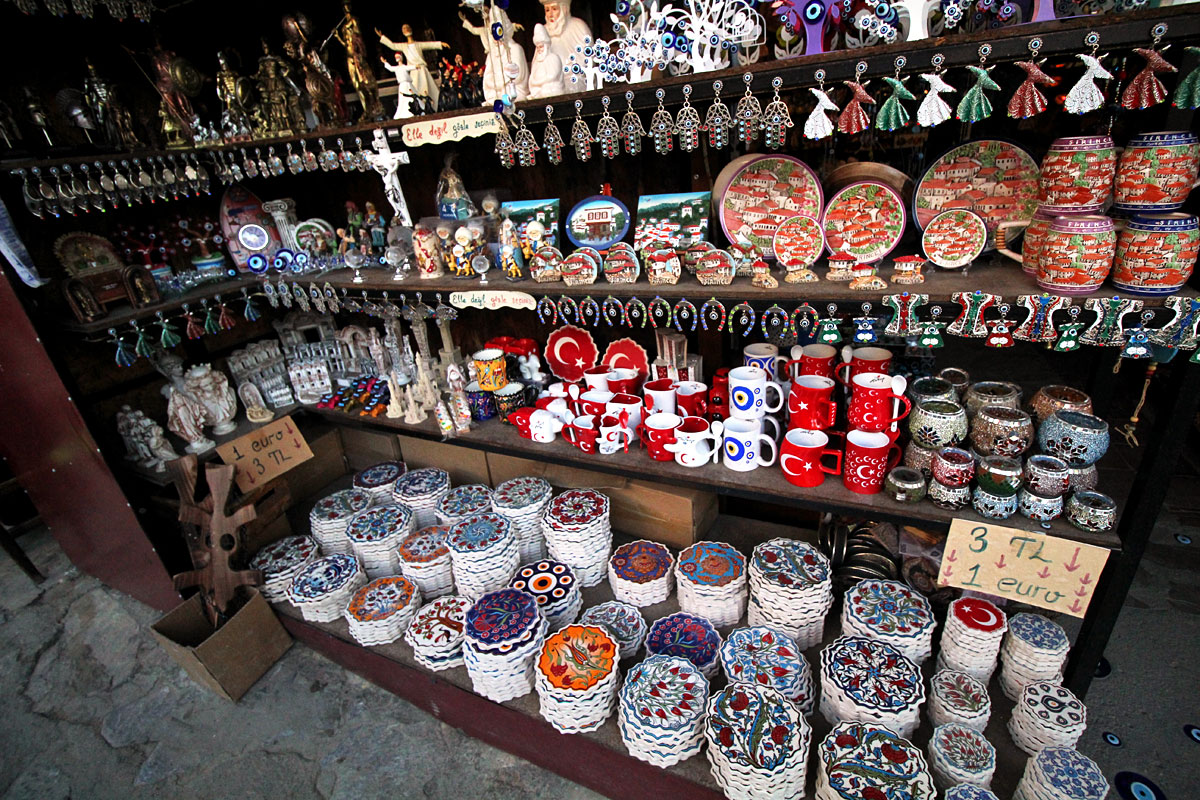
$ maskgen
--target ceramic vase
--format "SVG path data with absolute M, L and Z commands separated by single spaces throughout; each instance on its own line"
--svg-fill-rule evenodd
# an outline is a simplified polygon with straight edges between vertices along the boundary
M 1113 140 L 1108 136 L 1077 136 L 1057 139 L 1052 143 L 1042 163 L 1039 184 L 1039 207 L 1050 213 L 1098 212 L 1102 209 L 1112 193 L 1117 165 L 1116 152 Z
M 1131 214 L 1143 214 L 1177 210 L 1182 206 L 1196 183 L 1200 166 L 1200 139 L 1191 131 L 1143 133 L 1131 139 L 1122 152 L 1116 178 L 1114 197 L 1114 209 Z
M 1116 233 L 1111 218 L 1097 215 L 1084 215 L 1073 217 L 1060 216 L 1052 221 L 1041 246 L 1036 275 L 1038 285 L 1044 289 L 1060 295 L 1089 294 L 1099 288 L 1111 272 L 1116 246 Z
M 1136 295 L 1168 295 L 1179 291 L 1191 276 L 1200 248 L 1200 221 L 1194 216 L 1178 213 L 1134 217 L 1127 221 L 1117 238 L 1111 283 L 1118 289 Z

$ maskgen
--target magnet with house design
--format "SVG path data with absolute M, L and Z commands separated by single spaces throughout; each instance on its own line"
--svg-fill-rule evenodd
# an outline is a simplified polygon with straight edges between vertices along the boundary
M 711 201 L 711 192 L 683 192 L 639 196 L 637 216 L 634 228 L 634 248 L 639 251 L 648 250 L 652 252 L 665 248 L 684 249 L 708 238 Z
M 623 239 L 630 226 L 630 215 L 626 206 L 618 199 L 608 195 L 595 195 L 581 201 L 573 207 L 566 217 L 566 236 L 577 247 L 589 247 L 598 250 L 606 250 L 617 242 Z

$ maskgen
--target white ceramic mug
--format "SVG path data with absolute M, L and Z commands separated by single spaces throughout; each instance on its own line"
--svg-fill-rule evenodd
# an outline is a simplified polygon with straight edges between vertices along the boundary
M 724 465 L 734 471 L 750 471 L 760 466 L 770 466 L 775 462 L 777 455 L 775 442 L 768 436 L 761 433 L 761 426 L 754 420 L 731 418 L 724 421 L 723 434 Z M 762 447 L 768 447 L 771 452 L 769 460 L 762 457 Z
M 674 454 L 676 463 L 686 467 L 698 467 L 711 461 L 721 446 L 721 436 L 713 433 L 707 420 L 696 416 L 690 416 L 684 418 L 676 430 L 674 443 L 666 444 L 665 449 Z
M 623 411 L 628 415 L 627 427 L 632 431 L 636 431 L 643 421 L 643 402 L 633 394 L 617 393 L 606 404 L 605 413 L 611 415 L 619 417 Z
M 645 383 L 643 389 L 646 409 L 649 414 L 658 413 L 676 413 L 676 403 L 675 382 L 670 379 L 659 379 Z
M 593 367 L 584 370 L 583 379 L 589 390 L 609 391 L 609 386 L 608 381 L 612 374 L 610 369 L 607 366 L 602 365 Z
M 759 367 L 744 367 L 733 368 L 729 373 L 728 410 L 731 417 L 746 420 L 756 419 L 770 412 L 778 411 L 784 403 L 784 396 L 781 386 L 776 382 L 768 379 L 768 374 Z M 776 392 L 775 402 L 773 406 L 768 400 L 768 389 Z
M 552 442 L 564 426 L 564 421 L 548 410 L 537 409 L 530 416 L 530 437 L 534 442 L 545 443 Z
M 619 417 L 611 415 L 604 415 L 600 420 L 598 443 L 598 452 L 605 455 L 615 453 L 619 450 L 627 452 L 629 444 L 634 440 L 633 431 L 621 424 Z
M 607 390 L 590 390 L 582 393 L 579 397 L 577 403 L 578 414 L 600 416 L 607 412 L 607 404 L 615 395 Z
M 757 367 L 768 373 L 773 379 L 778 377 L 778 368 L 782 363 L 779 357 L 779 350 L 776 345 L 768 343 L 754 343 L 744 346 L 743 351 L 743 365 Z

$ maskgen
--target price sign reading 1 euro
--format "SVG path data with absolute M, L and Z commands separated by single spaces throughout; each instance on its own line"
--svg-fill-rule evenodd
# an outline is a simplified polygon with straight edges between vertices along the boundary
M 1047 535 L 980 522 L 953 519 L 945 546 L 938 581 L 939 585 L 958 587 L 1080 617 L 1084 616 L 1109 554 L 1107 549 Z
M 268 482 L 313 457 L 313 452 L 289 415 L 269 423 L 234 440 L 218 446 L 217 451 L 224 463 L 235 467 L 235 479 L 238 487 L 244 492 L 249 491 Z

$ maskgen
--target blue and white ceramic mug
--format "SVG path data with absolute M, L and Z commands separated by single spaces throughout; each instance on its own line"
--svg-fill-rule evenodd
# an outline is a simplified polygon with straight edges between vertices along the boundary
M 776 345 L 768 343 L 756 343 L 747 345 L 743 349 L 743 366 L 757 367 L 765 371 L 771 378 L 779 379 L 779 368 L 782 364 L 779 355 L 779 350 Z
M 728 380 L 729 415 L 734 418 L 746 420 L 758 419 L 768 413 L 776 412 L 782 407 L 785 395 L 779 383 L 768 379 L 768 372 L 758 367 L 744 366 L 730 370 Z M 774 405 L 768 401 L 768 389 L 773 389 L 776 395 Z
M 731 470 L 745 472 L 753 470 L 760 466 L 771 466 L 776 460 L 777 452 L 774 440 L 769 436 L 761 432 L 761 424 L 755 420 L 731 418 L 724 421 L 722 431 L 725 466 Z M 770 458 L 763 458 L 763 448 L 770 448 Z

